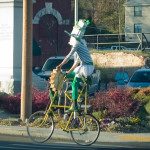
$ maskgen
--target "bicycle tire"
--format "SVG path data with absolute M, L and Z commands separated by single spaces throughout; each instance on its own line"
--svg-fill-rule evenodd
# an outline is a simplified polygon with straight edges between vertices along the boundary
M 37 143 L 41 143 L 45 142 L 50 138 L 53 133 L 54 129 L 54 121 L 52 116 L 50 114 L 46 120 L 45 115 L 45 111 L 38 111 L 36 112 L 30 116 L 28 120 L 27 121 L 27 132 L 31 140 Z M 46 121 L 45 122 L 45 123 L 42 122 Z
M 80 119 L 84 122 L 84 126 L 87 128 L 85 130 L 81 130 L 71 131 L 70 133 L 73 140 L 73 141 L 79 145 L 88 146 L 93 144 L 94 143 L 95 143 L 99 136 L 100 132 L 100 124 L 99 122 L 93 115 L 89 114 L 81 114 L 81 115 L 77 117 L 78 118 L 72 120 L 72 127 L 75 128 L 82 128 L 83 126 L 82 127 Z

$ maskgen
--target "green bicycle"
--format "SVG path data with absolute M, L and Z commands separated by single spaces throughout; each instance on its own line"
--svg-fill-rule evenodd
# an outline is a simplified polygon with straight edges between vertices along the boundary
M 64 116 L 68 116 L 67 118 L 63 118 L 61 114 L 61 117 L 57 110 L 64 109 L 64 110 L 69 108 L 71 107 L 67 105 L 66 98 L 68 102 L 69 101 L 72 101 L 71 97 L 67 89 L 65 91 L 62 87 L 63 84 L 69 82 L 68 80 L 70 80 L 65 78 L 62 78 L 58 85 L 57 89 L 50 104 L 46 110 L 44 111 L 38 111 L 32 114 L 29 118 L 27 122 L 27 132 L 30 138 L 35 142 L 42 143 L 42 142 L 46 142 L 52 135 L 54 130 L 54 126 L 57 125 L 64 131 L 70 133 L 73 140 L 75 142 L 80 145 L 84 145 L 86 146 L 95 143 L 99 136 L 100 132 L 100 124 L 98 120 L 88 111 L 89 109 L 89 105 L 87 105 L 87 79 L 83 78 L 82 77 L 83 83 L 83 85 L 78 97 L 78 103 L 80 100 L 81 96 L 83 96 L 83 92 L 85 98 L 84 103 L 78 112 L 72 112 L 69 114 L 64 114 Z M 60 101 L 56 105 L 55 102 L 56 96 L 59 95 L 59 99 L 61 100 L 62 98 L 60 95 L 60 93 L 65 95 L 65 100 L 62 100 L 65 103 L 61 106 Z M 62 114 L 65 111 L 61 111 Z

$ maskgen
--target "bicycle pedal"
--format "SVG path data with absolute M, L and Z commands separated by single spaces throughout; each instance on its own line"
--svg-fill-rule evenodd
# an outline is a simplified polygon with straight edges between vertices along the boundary
M 63 130 L 64 132 L 69 133 L 69 131 Z

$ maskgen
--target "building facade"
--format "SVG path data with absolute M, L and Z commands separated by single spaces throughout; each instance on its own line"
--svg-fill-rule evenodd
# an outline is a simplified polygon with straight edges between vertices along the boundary
M 65 30 L 71 31 L 70 21 L 71 9 L 71 0 L 33 0 L 33 66 L 42 66 L 47 58 L 51 56 L 62 55 L 66 55 L 71 47 L 68 44 L 69 37 L 64 33 L 64 29 Z M 23 17 L 22 19 L 23 11 L 23 0 L 1 0 L 0 3 L 0 48 L 1 52 L 0 59 L 0 91 L 3 91 L 7 93 L 13 93 L 11 94 L 17 93 L 21 91 L 21 80 L 22 58 L 22 25 Z
M 70 31 L 71 29 L 70 23 L 71 13 L 71 0 L 35 0 L 33 4 L 33 44 L 34 42 L 33 49 L 33 66 L 42 66 L 47 58 L 51 56 L 58 56 L 65 55 L 67 54 L 70 47 L 69 47 L 68 43 L 69 37 L 64 33 L 64 29 Z M 38 46 L 39 48 L 36 47 Z
M 150 12 L 150 0 L 130 0 L 124 4 L 125 10 L 125 25 L 126 41 L 135 41 L 140 42 L 142 33 L 144 33 L 149 42 L 150 40 Z M 130 34 L 130 33 L 134 33 L 135 34 Z

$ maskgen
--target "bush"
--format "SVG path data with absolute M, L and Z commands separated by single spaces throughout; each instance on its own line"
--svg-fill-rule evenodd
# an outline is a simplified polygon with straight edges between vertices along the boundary
M 148 114 L 150 115 L 150 99 L 149 101 L 145 106 L 145 108 Z
M 94 105 L 93 106 L 94 111 L 99 111 L 103 112 L 105 109 L 107 113 L 105 117 L 113 118 L 126 117 L 130 116 L 134 116 L 137 112 L 139 110 L 140 104 L 137 99 L 134 99 L 131 94 L 133 92 L 129 92 L 128 89 L 121 90 L 117 89 L 111 89 L 107 91 L 101 91 L 97 93 L 95 93 L 95 98 L 89 102 L 90 105 Z
M 46 91 L 41 91 L 38 89 L 33 89 L 32 92 L 32 111 L 35 112 L 39 110 L 45 110 L 46 107 L 49 102 L 50 102 L 49 93 L 48 91 L 44 92 Z
M 4 92 L 0 92 L 0 108 L 2 106 L 2 102 L 5 97 L 9 95 Z
M 150 87 L 146 88 L 138 88 L 134 89 L 137 90 L 136 93 L 133 94 L 133 98 L 138 100 L 139 101 L 141 105 L 139 111 L 138 110 L 139 115 L 141 118 L 145 118 L 147 115 L 148 113 L 150 116 Z
M 133 95 L 134 99 L 138 99 L 138 100 L 141 104 L 145 104 L 149 102 L 150 100 L 150 87 L 146 88 L 137 88 L 135 89 L 136 93 L 134 94 Z
M 20 112 L 20 109 L 21 95 L 20 93 L 16 94 L 15 96 L 11 95 L 6 96 L 2 98 L 2 104 L 3 108 L 7 110 L 12 113 L 17 114 L 21 113 Z
M 48 91 L 46 92 L 41 91 L 38 89 L 33 89 L 32 92 L 32 112 L 34 112 L 40 110 L 44 110 L 49 102 L 50 101 L 49 97 L 49 93 Z M 21 94 L 19 93 L 15 95 L 16 96 L 10 95 L 1 97 L 1 100 L 3 108 L 7 110 L 12 113 L 17 114 L 21 113 L 20 112 L 21 98 Z

